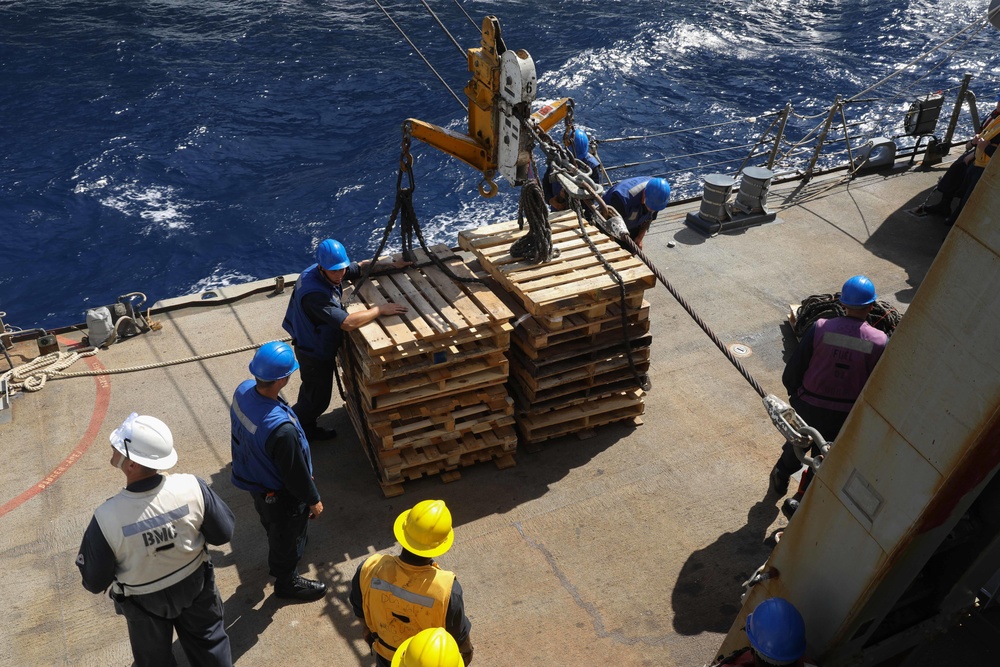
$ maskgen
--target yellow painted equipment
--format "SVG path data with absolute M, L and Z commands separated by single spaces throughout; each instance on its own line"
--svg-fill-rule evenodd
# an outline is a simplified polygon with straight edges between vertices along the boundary
M 530 56 L 525 50 L 509 51 L 503 42 L 499 20 L 489 15 L 483 21 L 480 47 L 468 49 L 468 70 L 473 74 L 464 91 L 469 99 L 468 133 L 463 134 L 412 118 L 404 121 L 403 133 L 459 159 L 484 174 L 478 190 L 483 197 L 493 197 L 498 191 L 495 179 L 498 171 L 514 186 L 522 185 L 527 177 L 531 154 L 531 135 L 520 131 L 521 120 L 527 118 L 535 93 L 535 68 Z M 546 132 L 567 116 L 572 106 L 571 98 L 563 98 L 544 106 L 530 116 L 530 121 Z

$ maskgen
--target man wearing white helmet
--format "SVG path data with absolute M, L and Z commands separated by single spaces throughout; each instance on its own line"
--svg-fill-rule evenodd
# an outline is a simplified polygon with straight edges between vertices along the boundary
M 94 594 L 108 590 L 117 612 L 125 616 L 136 667 L 174 665 L 171 648 L 174 630 L 190 663 L 202 666 L 232 666 L 230 643 L 224 628 L 222 601 L 216 588 L 213 567 L 205 545 L 221 545 L 230 542 L 234 527 L 234 514 L 203 480 L 190 474 L 162 474 L 177 463 L 171 430 L 158 418 L 133 413 L 110 436 L 113 452 L 109 463 L 126 475 L 127 487 L 98 507 L 85 533 L 76 561 L 85 588 Z

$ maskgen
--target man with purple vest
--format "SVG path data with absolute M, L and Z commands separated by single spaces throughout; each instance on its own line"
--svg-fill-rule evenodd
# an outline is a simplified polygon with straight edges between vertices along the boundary
M 866 276 L 856 275 L 846 281 L 841 291 L 840 302 L 846 312 L 845 316 L 818 320 L 806 330 L 798 346 L 787 363 L 781 379 L 790 395 L 789 403 L 810 427 L 816 428 L 827 442 L 834 440 L 887 344 L 887 335 L 866 322 L 876 300 L 875 286 Z M 780 495 L 787 493 L 789 478 L 802 467 L 790 442 L 785 442 L 781 456 L 771 472 L 769 491 Z M 805 490 L 801 487 L 798 496 Z
M 300 366 L 301 383 L 296 404 L 292 408 L 298 417 L 306 436 L 312 441 L 328 440 L 336 436 L 336 430 L 318 427 L 317 420 L 326 410 L 331 400 L 336 357 L 345 332 L 357 329 L 380 317 L 406 313 L 407 307 L 401 304 L 387 303 L 348 314 L 341 301 L 343 279 L 354 280 L 361 276 L 363 269 L 372 261 L 350 262 L 344 246 L 338 241 L 326 238 L 317 248 L 317 263 L 310 266 L 301 273 L 293 291 L 282 326 L 291 336 L 295 356 Z M 387 264 L 395 268 L 401 268 L 411 263 L 401 260 Z

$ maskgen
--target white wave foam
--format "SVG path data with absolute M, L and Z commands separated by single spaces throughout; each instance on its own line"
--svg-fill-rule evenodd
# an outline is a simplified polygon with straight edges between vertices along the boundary
M 195 294 L 215 289 L 254 281 L 259 279 L 255 276 L 223 268 L 222 265 L 216 265 L 210 275 L 201 279 L 189 287 L 184 295 Z

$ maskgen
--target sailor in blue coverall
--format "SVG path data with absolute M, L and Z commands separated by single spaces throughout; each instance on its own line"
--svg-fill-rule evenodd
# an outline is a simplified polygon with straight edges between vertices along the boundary
M 666 207 L 669 201 L 670 187 L 666 180 L 661 178 L 636 177 L 622 180 L 605 194 L 604 201 L 621 215 L 630 235 L 641 250 L 643 239 L 651 223 L 656 217 L 658 212 Z
M 330 439 L 336 436 L 335 430 L 318 427 L 317 420 L 326 410 L 331 400 L 336 357 L 343 339 L 344 332 L 359 328 L 379 317 L 404 313 L 408 309 L 402 304 L 388 303 L 349 314 L 342 303 L 343 280 L 357 280 L 370 261 L 350 262 L 344 246 L 336 240 L 326 239 L 317 247 L 317 262 L 303 271 L 295 285 L 282 326 L 293 338 L 292 345 L 300 367 L 301 383 L 297 401 L 293 408 L 308 438 L 313 441 Z M 395 268 L 401 268 L 411 263 L 401 260 L 387 264 Z

